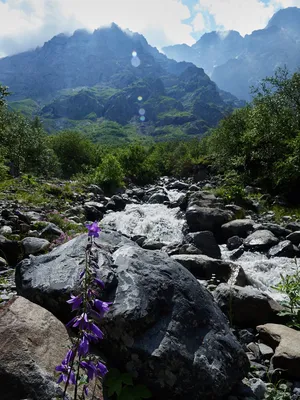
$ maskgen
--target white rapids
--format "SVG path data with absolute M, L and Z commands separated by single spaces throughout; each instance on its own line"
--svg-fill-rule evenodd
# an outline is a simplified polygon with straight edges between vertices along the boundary
M 281 281 L 281 275 L 285 276 L 294 274 L 297 269 L 297 265 L 294 259 L 283 257 L 275 257 L 269 259 L 266 255 L 256 252 L 246 252 L 234 263 L 242 266 L 251 284 L 269 295 L 276 300 L 286 300 L 285 296 L 273 287 L 274 286 Z M 230 255 L 233 253 L 227 249 L 226 244 L 221 246 L 222 258 L 227 261 L 230 261 Z M 300 264 L 300 260 L 298 258 L 298 265 Z
M 181 241 L 183 237 L 182 232 L 182 227 L 184 223 L 183 218 L 178 216 L 179 208 L 168 208 L 167 206 L 160 204 L 142 204 L 144 205 L 128 204 L 123 212 L 115 212 L 105 215 L 100 225 L 116 230 L 131 237 L 135 235 L 141 235 L 146 236 L 148 240 L 159 241 L 168 244 Z

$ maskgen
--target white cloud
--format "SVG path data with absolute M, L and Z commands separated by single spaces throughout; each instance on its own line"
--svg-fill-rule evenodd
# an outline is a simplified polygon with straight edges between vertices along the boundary
M 208 12 L 213 16 L 218 29 L 231 30 L 237 30 L 243 35 L 248 34 L 255 30 L 264 28 L 267 24 L 269 20 L 276 11 L 281 8 L 285 8 L 291 6 L 300 6 L 300 0 L 271 0 L 267 3 L 265 3 L 260 0 L 200 0 L 195 7 L 195 10 L 201 12 Z
M 195 17 L 192 22 L 193 31 L 196 32 L 200 32 L 205 30 L 207 26 L 206 27 L 206 23 L 202 13 L 200 11 Z
M 6 4 L 0 1 L 0 13 L 1 17 L 0 32 L 0 52 L 10 54 L 40 44 L 61 32 L 71 32 L 78 28 L 86 28 L 90 30 L 115 22 L 120 26 L 144 34 L 151 44 L 160 47 L 168 44 L 183 43 L 193 44 L 194 40 L 191 35 L 193 31 L 193 27 L 182 22 L 190 17 L 190 12 L 187 6 L 183 5 L 180 0 L 6 0 Z

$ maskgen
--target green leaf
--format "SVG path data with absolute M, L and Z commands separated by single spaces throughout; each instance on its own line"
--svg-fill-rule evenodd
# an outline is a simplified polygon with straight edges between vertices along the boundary
M 152 397 L 151 393 L 147 388 L 145 385 L 138 385 L 134 387 L 134 393 L 137 398 L 146 399 L 150 398 Z
M 126 385 L 131 386 L 133 385 L 133 382 L 132 375 L 128 373 L 125 373 L 121 374 L 120 378 L 122 382 Z

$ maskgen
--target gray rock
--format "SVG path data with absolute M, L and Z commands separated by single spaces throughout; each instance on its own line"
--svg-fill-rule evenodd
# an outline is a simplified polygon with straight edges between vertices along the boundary
M 183 190 L 185 189 L 186 191 L 189 187 L 190 186 L 186 183 L 180 181 L 176 181 L 174 182 L 169 184 L 167 187 L 169 189 Z
M 263 399 L 267 390 L 267 387 L 265 383 L 260 379 L 256 378 L 253 378 L 249 380 L 250 387 L 255 396 L 256 399 L 259 400 Z
M 293 244 L 298 246 L 300 243 L 300 231 L 295 231 L 291 233 L 287 236 L 286 235 L 286 239 L 293 243 Z
M 150 240 L 146 240 L 142 243 L 141 247 L 145 249 L 152 250 L 159 250 L 163 248 L 166 244 L 161 242 Z
M 168 202 L 170 201 L 168 196 L 165 193 L 161 192 L 157 192 L 157 193 L 152 194 L 148 201 L 149 204 L 163 204 L 164 202 Z
M 0 235 L 8 235 L 12 234 L 13 231 L 11 227 L 6 225 L 5 225 L 1 227 L 0 228 Z
M 210 192 L 204 191 L 197 191 L 199 192 L 192 193 L 189 198 L 188 205 L 188 207 L 196 206 L 201 207 L 215 207 L 218 202 L 220 201 L 215 195 Z
M 214 297 L 219 306 L 232 322 L 238 326 L 243 327 L 253 327 L 260 324 L 268 322 L 276 322 L 280 320 L 278 312 L 283 311 L 283 307 L 278 304 L 277 302 L 267 295 L 250 286 L 243 287 L 233 286 L 223 283 L 214 291 Z
M 2 257 L 0 257 L 0 271 L 5 270 L 9 267 L 7 261 Z
M 131 241 L 115 232 L 104 231 L 96 241 L 100 248 L 96 248 L 94 256 L 102 278 L 108 283 L 104 298 L 115 302 L 102 322 L 102 328 L 105 334 L 102 350 L 109 361 L 118 360 L 119 369 L 136 374 L 139 382 L 146 385 L 152 393 L 154 399 L 178 400 L 184 398 L 199 400 L 219 399 L 230 392 L 233 386 L 247 374 L 249 364 L 246 355 L 230 330 L 224 316 L 210 295 L 185 268 L 160 251 L 148 251 L 140 248 Z M 82 265 L 87 239 L 87 235 L 82 235 L 53 250 L 50 254 L 33 258 L 19 264 L 16 270 L 16 281 L 18 290 L 23 295 L 31 298 L 65 319 L 69 318 L 70 311 L 65 302 L 67 294 L 71 292 L 75 294 Z M 117 276 L 109 283 L 110 275 Z
M 39 238 L 31 237 L 26 237 L 28 238 L 24 238 L 21 242 L 23 246 L 25 255 L 35 255 L 40 254 L 46 252 L 49 248 L 50 247 L 50 243 L 48 240 Z
M 271 223 L 262 223 L 258 228 L 258 230 L 267 230 L 273 233 L 276 237 L 281 238 L 286 237 L 289 233 L 290 235 L 291 231 L 277 224 Z
M 234 218 L 239 219 L 244 219 L 245 215 L 245 210 L 241 207 L 237 205 L 233 204 L 227 204 L 229 205 L 225 205 L 225 210 L 229 210 L 230 211 L 234 214 Z
M 247 283 L 247 279 L 244 272 L 242 268 L 232 263 L 214 259 L 203 255 L 175 255 L 170 258 L 175 260 L 185 267 L 198 279 L 209 280 L 213 280 L 217 283 L 222 282 L 231 282 L 243 286 Z
M 261 354 L 264 359 L 270 359 L 274 353 L 274 352 L 272 348 L 268 346 L 263 343 L 258 343 L 259 350 Z
M 96 202 L 92 201 L 91 201 L 84 203 L 84 206 L 83 206 L 85 217 L 87 221 L 100 221 L 103 217 L 103 215 L 106 210 L 105 206 L 101 203 Z
M 0 253 L 7 261 L 10 266 L 14 266 L 23 258 L 24 252 L 22 246 L 20 242 L 6 239 L 4 236 L 0 235 Z
M 189 254 L 193 255 L 198 254 L 198 255 L 203 253 L 202 252 L 192 244 L 172 244 L 165 247 L 161 249 L 169 255 L 169 256 L 183 254 Z
M 222 210 L 218 208 L 201 207 L 194 205 L 188 208 L 186 212 L 186 218 L 188 226 L 191 232 L 206 231 L 211 231 L 219 237 L 221 236 L 221 226 L 228 222 L 231 218 L 231 213 L 228 211 Z
M 295 245 L 293 245 L 291 241 L 287 240 L 285 240 L 276 245 L 269 249 L 268 253 L 268 257 L 286 257 L 293 258 L 297 256 L 300 252 Z
M 40 238 L 46 239 L 50 241 L 57 239 L 59 237 L 65 233 L 58 227 L 54 224 L 53 223 L 49 223 L 40 233 Z
M 286 225 L 286 229 L 287 229 L 293 232 L 300 231 L 300 222 L 290 222 Z
M 221 253 L 220 249 L 212 232 L 208 231 L 203 231 L 201 232 L 189 233 L 189 234 L 185 236 L 184 241 L 192 244 L 201 251 L 201 253 L 210 257 L 220 259 L 221 257 Z
M 237 249 L 242 245 L 243 245 L 243 239 L 238 236 L 233 236 L 228 239 L 226 244 L 228 249 L 229 250 L 231 251 Z
M 59 365 L 65 356 L 67 347 L 71 344 L 66 329 L 63 324 L 59 321 L 48 311 L 37 305 L 30 302 L 24 298 L 18 296 L 12 303 L 8 304 L 5 308 L 0 310 L 0 374 L 1 400 L 14 400 L 28 398 L 34 400 L 51 400 L 57 397 L 62 398 L 62 389 L 54 382 L 54 372 L 55 366 Z
M 273 233 L 267 230 L 259 230 L 254 232 L 245 239 L 244 244 L 245 248 L 247 248 L 254 251 L 262 251 L 267 250 L 271 247 L 277 244 L 278 244 L 279 241 Z
M 97 195 L 104 195 L 104 193 L 102 189 L 98 186 L 94 184 L 90 184 L 92 185 L 89 185 L 87 189 L 88 191 L 93 193 Z
M 226 240 L 233 236 L 238 236 L 244 238 L 248 236 L 253 230 L 254 221 L 253 221 L 249 219 L 236 219 L 238 220 L 234 220 L 227 223 L 222 226 L 222 233 L 225 241 Z

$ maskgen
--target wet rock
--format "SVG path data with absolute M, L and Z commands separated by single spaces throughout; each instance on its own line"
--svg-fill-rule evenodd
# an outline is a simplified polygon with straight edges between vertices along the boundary
M 220 259 L 221 257 L 221 253 L 220 249 L 212 232 L 208 231 L 203 231 L 201 232 L 189 233 L 189 234 L 185 236 L 184 241 L 192 244 L 201 251 L 201 253 L 210 257 Z
M 293 232 L 300 231 L 300 222 L 289 222 L 286 226 L 285 228 Z
M 26 238 L 25 238 L 21 241 L 23 246 L 25 255 L 31 255 L 29 254 L 35 255 L 40 254 L 45 252 L 49 249 L 50 245 L 50 244 L 49 240 L 32 237 L 28 237 Z
M 293 378 L 300 378 L 300 332 L 283 325 L 269 323 L 264 325 L 257 326 L 257 329 L 260 339 L 275 350 L 275 354 L 271 359 L 271 365 L 273 369 L 277 369 L 277 368 L 285 370 L 286 375 Z
M 258 230 L 267 230 L 273 233 L 276 237 L 280 238 L 284 238 L 291 233 L 291 231 L 285 228 L 280 225 L 272 223 L 262 223 L 258 228 Z
M 188 208 L 186 212 L 186 218 L 188 226 L 191 232 L 206 231 L 210 231 L 214 233 L 217 237 L 217 238 L 221 236 L 221 226 L 228 222 L 231 218 L 231 213 L 228 211 L 222 210 L 218 208 L 200 207 L 193 205 Z
M 110 200 L 107 204 L 106 209 L 109 210 L 118 211 L 122 211 L 125 209 L 126 205 L 126 201 L 122 197 L 117 195 L 113 195 Z M 114 203 L 114 207 L 110 207 L 109 204 L 111 204 Z
M 167 187 L 167 189 L 184 190 L 187 190 L 189 187 L 190 186 L 186 183 L 180 181 L 176 181 L 172 183 L 170 183 Z
M 226 262 L 221 260 L 217 260 L 203 255 L 175 255 L 170 257 L 178 262 L 190 271 L 197 279 L 210 280 L 214 280 L 216 283 L 232 281 L 236 284 L 243 286 L 247 283 L 247 279 L 243 270 L 243 269 L 235 264 Z
M 157 193 L 152 194 L 148 201 L 149 204 L 163 204 L 164 202 L 168 202 L 170 201 L 168 196 L 165 193 L 161 192 L 157 192 Z
M 159 250 L 163 248 L 166 244 L 161 242 L 150 240 L 146 240 L 142 243 L 141 247 L 148 250 Z
M 225 241 L 226 240 L 233 236 L 238 236 L 244 238 L 248 236 L 253 230 L 254 221 L 253 221 L 249 219 L 238 219 L 229 222 L 223 225 L 222 226 L 222 233 Z
M 229 250 L 231 251 L 237 249 L 242 245 L 243 245 L 243 239 L 238 236 L 233 236 L 228 239 L 226 244 L 228 249 Z
M 246 238 L 244 242 L 244 246 L 249 249 L 253 251 L 262 251 L 267 250 L 271 247 L 276 245 L 279 241 L 273 233 L 267 230 L 258 230 L 253 233 Z
M 0 310 L 0 376 L 1 400 L 12 400 L 28 398 L 37 400 L 51 400 L 54 398 L 62 396 L 62 390 L 55 384 L 53 373 L 56 365 L 60 365 L 70 343 L 66 329 L 63 324 L 59 321 L 48 311 L 37 305 L 30 302 L 22 297 L 17 297 L 10 303 Z
M 244 254 L 245 250 L 243 246 L 240 247 L 230 255 L 230 260 L 235 261 L 237 260 Z
M 300 231 L 296 231 L 291 233 L 287 236 L 286 235 L 286 240 L 288 240 L 293 243 L 293 244 L 298 246 L 300 243 Z
M 293 258 L 299 255 L 300 253 L 299 249 L 294 245 L 293 245 L 291 241 L 287 240 L 285 240 L 274 246 L 268 251 L 268 257 L 284 257 Z
M 106 210 L 105 206 L 101 203 L 90 201 L 83 204 L 85 205 L 83 206 L 85 217 L 87 221 L 100 221 L 103 217 L 103 215 Z
M 214 292 L 214 297 L 219 306 L 232 322 L 238 326 L 243 327 L 253 327 L 260 324 L 270 322 L 275 322 L 280 320 L 278 313 L 284 309 L 278 303 L 267 295 L 250 286 L 243 287 L 233 286 L 223 283 L 217 287 L 217 288 Z

